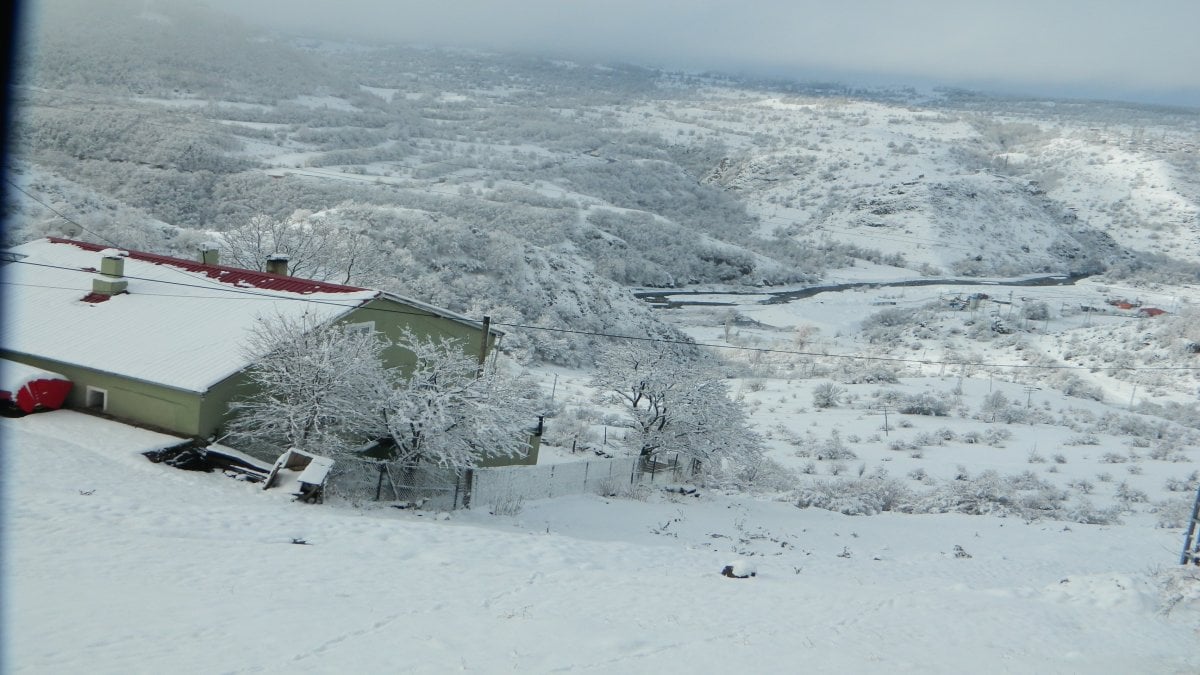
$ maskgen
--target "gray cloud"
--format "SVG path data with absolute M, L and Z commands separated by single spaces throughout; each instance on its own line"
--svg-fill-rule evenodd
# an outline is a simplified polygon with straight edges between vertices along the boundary
M 1200 42 L 1194 35 L 1200 20 L 1200 3 L 1195 0 L 1003 0 L 825 0 L 685 0 L 451 0 L 418 2 L 375 0 L 210 0 L 210 4 L 254 22 L 292 31 L 344 34 L 375 39 L 532 52 L 584 59 L 615 60 L 672 68 L 768 73 L 806 77 L 848 77 L 1035 90 L 1041 93 L 1169 99 L 1200 106 Z

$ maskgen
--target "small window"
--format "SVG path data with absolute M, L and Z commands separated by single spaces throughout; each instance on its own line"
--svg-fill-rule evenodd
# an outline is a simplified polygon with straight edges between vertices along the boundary
M 356 335 L 369 335 L 375 333 L 375 322 L 373 321 L 350 324 L 345 325 L 347 334 Z
M 107 390 L 89 386 L 86 389 L 86 407 L 92 409 L 103 411 L 107 411 Z

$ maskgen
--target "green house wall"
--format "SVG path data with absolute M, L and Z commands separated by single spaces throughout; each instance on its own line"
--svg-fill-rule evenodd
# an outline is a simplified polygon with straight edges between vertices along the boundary
M 426 310 L 386 298 L 373 300 L 339 320 L 341 324 L 373 322 L 376 330 L 392 343 L 398 340 L 405 329 L 410 330 L 418 336 L 426 338 L 448 338 L 459 342 L 466 353 L 474 357 L 480 354 L 483 332 L 481 328 L 450 319 L 432 315 Z M 398 347 L 393 347 L 385 350 L 384 359 L 386 367 L 410 368 L 414 362 L 414 354 Z M 489 334 L 488 354 L 494 349 L 497 335 L 494 331 Z
M 3 351 L 4 358 L 63 375 L 72 381 L 73 385 L 64 406 L 69 408 L 88 409 L 88 387 L 105 390 L 106 406 L 100 411 L 117 418 L 154 429 L 185 436 L 201 436 L 205 434 L 201 426 L 201 394 L 150 383 L 30 355 Z

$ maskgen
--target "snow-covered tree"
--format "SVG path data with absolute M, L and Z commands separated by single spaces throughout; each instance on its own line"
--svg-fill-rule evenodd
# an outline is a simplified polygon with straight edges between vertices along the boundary
M 995 422 L 997 417 L 1009 406 L 1009 400 L 1001 391 L 994 391 L 986 396 L 981 404 L 980 413 L 981 417 L 986 418 L 991 422 Z
M 620 405 L 623 409 L 627 443 L 630 449 L 646 460 L 665 453 L 679 453 L 707 463 L 718 464 L 723 458 L 761 453 L 761 438 L 750 428 L 742 405 L 731 398 L 725 380 L 709 358 L 683 345 L 622 341 L 600 354 L 592 382 L 600 391 L 601 402 Z
M 529 436 L 536 420 L 530 389 L 523 379 L 489 367 L 480 372 L 477 362 L 465 353 L 460 345 L 452 340 L 422 338 L 406 330 L 395 343 L 415 355 L 415 364 L 406 373 L 392 372 L 392 388 L 386 400 L 380 401 L 377 408 L 382 429 L 380 436 L 389 440 L 389 459 L 405 462 L 421 461 L 457 469 L 471 467 L 481 458 L 515 456 L 528 452 Z
M 249 343 L 257 364 L 248 372 L 255 392 L 230 406 L 237 413 L 228 430 L 235 441 L 279 450 L 292 447 L 333 455 L 356 455 L 363 447 L 381 448 L 386 459 L 411 463 L 425 462 L 456 469 L 468 468 L 486 457 L 513 456 L 527 452 L 530 434 L 536 421 L 531 391 L 523 378 L 489 369 L 480 372 L 477 362 L 452 340 L 423 338 L 406 330 L 394 345 L 413 353 L 416 362 L 410 368 L 384 367 L 383 351 L 393 345 L 377 334 L 365 334 L 306 315 L 299 318 L 278 317 L 263 322 Z
M 256 363 L 248 372 L 253 393 L 230 405 L 236 415 L 227 428 L 232 438 L 253 445 L 265 445 L 278 449 L 292 447 L 335 454 L 356 446 L 376 423 L 372 410 L 378 397 L 391 391 L 388 375 L 383 367 L 382 352 L 388 344 L 376 336 L 354 331 L 307 313 L 298 317 L 274 316 L 262 321 L 247 342 L 246 352 Z

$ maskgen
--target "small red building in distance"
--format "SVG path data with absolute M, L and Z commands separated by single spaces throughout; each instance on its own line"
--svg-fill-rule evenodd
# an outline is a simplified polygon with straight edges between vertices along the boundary
M 0 401 L 7 401 L 25 413 L 31 413 L 38 409 L 51 410 L 61 408 L 72 386 L 72 382 L 62 375 L 23 364 L 7 360 L 0 360 Z
M 1168 313 L 1164 310 L 1153 307 L 1143 307 L 1138 310 L 1138 315 L 1145 317 L 1155 317 Z

